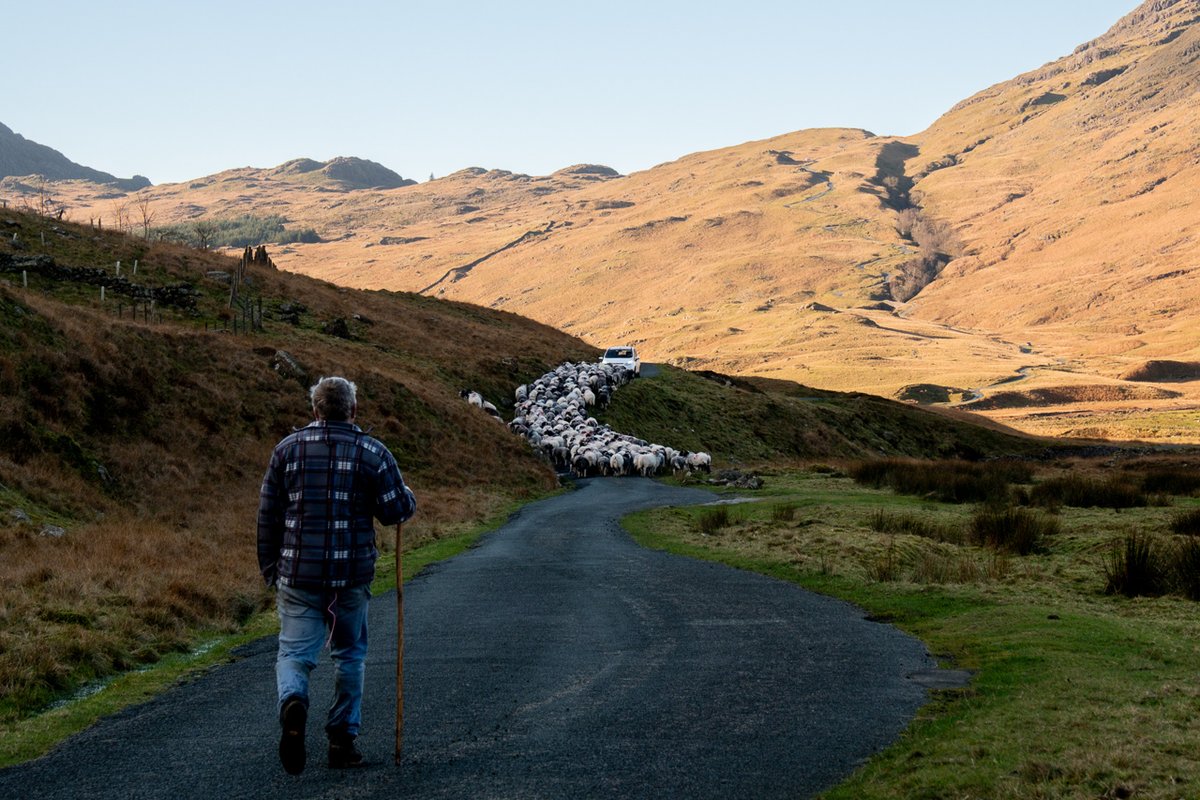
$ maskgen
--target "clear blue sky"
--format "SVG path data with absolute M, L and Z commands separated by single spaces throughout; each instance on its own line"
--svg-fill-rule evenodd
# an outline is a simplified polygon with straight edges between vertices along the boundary
M 345 0 L 338 2 L 203 2 L 25 2 L 5 0 L 0 122 L 80 163 L 124 177 L 140 172 L 156 183 L 183 181 L 238 166 L 270 167 L 295 157 L 363 156 L 419 180 L 474 165 L 542 175 L 579 162 L 607 164 L 627 174 L 683 155 L 812 127 L 861 127 L 880 134 L 916 134 L 962 98 L 1069 53 L 1135 8 L 1139 0 L 834 0 L 705 2 L 701 0 L 428 2 Z

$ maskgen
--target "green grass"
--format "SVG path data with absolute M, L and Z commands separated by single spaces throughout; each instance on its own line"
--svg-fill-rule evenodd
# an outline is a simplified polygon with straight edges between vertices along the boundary
M 880 508 L 870 516 L 870 525 L 873 530 L 882 533 L 905 534 L 959 544 L 965 537 L 961 530 L 936 524 L 921 514 L 891 512 Z
M 789 382 L 698 373 L 662 366 L 658 375 L 633 381 L 614 394 L 612 405 L 597 417 L 617 430 L 682 449 L 712 452 L 724 463 L 752 463 L 793 459 L 875 457 L 881 453 L 897 456 L 946 458 L 1009 454 L 1031 455 L 1043 451 L 1048 443 L 967 424 L 905 404 L 867 395 L 827 392 Z
M 35 716 L 0 725 L 0 769 L 40 756 L 64 739 L 89 727 L 100 719 L 133 705 L 144 702 L 198 673 L 229 661 L 235 649 L 259 638 L 276 634 L 279 628 L 274 609 L 254 614 L 237 634 L 228 635 L 212 632 L 198 634 L 200 645 L 187 652 L 167 654 L 147 668 L 121 674 L 109 680 L 86 687 L 74 698 L 57 704 Z M 404 553 L 403 568 L 405 583 L 428 565 L 451 558 L 469 548 L 483 535 L 499 527 L 519 505 L 514 503 L 481 525 L 426 542 Z M 372 593 L 379 594 L 394 590 L 396 583 L 394 550 L 383 554 L 377 562 L 376 577 L 372 585 Z
M 1028 556 L 998 555 L 982 547 L 935 541 L 922 536 L 872 531 L 871 518 L 879 512 L 924 517 L 937 527 L 969 525 L 972 508 L 931 503 L 863 488 L 842 477 L 798 472 L 768 476 L 772 503 L 742 505 L 720 536 L 701 537 L 693 524 L 701 509 L 664 509 L 637 514 L 624 520 L 635 539 L 647 546 L 756 571 L 848 600 L 921 639 L 945 666 L 970 669 L 975 674 L 969 688 L 934 693 L 900 740 L 824 796 L 829 800 L 873 798 L 1175 798 L 1200 796 L 1200 731 L 1193 721 L 1200 693 L 1195 677 L 1200 671 L 1200 607 L 1180 594 L 1151 599 L 1105 596 L 1104 559 L 1112 543 L 1137 529 L 1166 537 L 1173 511 L 1169 509 L 1066 509 L 1059 516 L 1061 532 L 1045 538 L 1043 551 Z M 953 581 L 934 581 L 919 567 L 930 558 L 977 564 Z M 772 506 L 785 501 L 796 508 L 793 520 L 773 520 Z M 882 581 L 877 564 L 890 553 L 896 562 L 895 574 Z

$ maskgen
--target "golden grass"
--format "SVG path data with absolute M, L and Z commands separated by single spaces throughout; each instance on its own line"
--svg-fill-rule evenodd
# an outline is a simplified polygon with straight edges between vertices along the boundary
M 65 225 L 48 234 L 46 251 L 62 265 L 101 266 L 138 252 L 140 279 L 153 285 L 187 280 L 202 291 L 195 316 L 162 308 L 162 321 L 135 321 L 72 283 L 35 278 L 28 289 L 0 284 L 0 374 L 13 379 L 0 382 L 0 717 L 8 720 L 28 714 L 81 684 L 186 648 L 205 632 L 233 630 L 268 601 L 257 571 L 254 537 L 258 487 L 272 446 L 293 428 L 308 423 L 306 387 L 322 374 L 344 373 L 359 385 L 360 422 L 391 447 L 419 498 L 420 514 L 407 528 L 408 546 L 417 546 L 485 519 L 512 500 L 539 494 L 557 485 L 554 474 L 501 425 L 462 401 L 457 390 L 470 386 L 501 406 L 511 405 L 511 388 L 559 362 L 593 357 L 594 350 L 567 336 L 510 314 L 403 295 L 346 291 L 288 273 L 252 268 L 247 291 L 263 298 L 267 330 L 250 336 L 216 331 L 229 289 L 204 278 L 209 269 L 232 270 L 226 258 Z M 285 301 L 306 307 L 299 326 L 272 319 L 271 310 Z M 338 317 L 353 321 L 354 341 L 321 334 L 322 324 Z M 276 351 L 287 350 L 306 373 L 298 378 L 273 367 Z M 16 214 L 24 241 L 39 241 L 43 220 Z M 41 534 L 48 524 L 67 530 L 60 539 Z
M 293 227 L 315 227 L 327 240 L 284 247 L 273 255 L 283 268 L 353 287 L 421 291 L 454 269 L 490 255 L 467 274 L 437 284 L 437 295 L 511 310 L 571 332 L 596 346 L 633 341 L 648 359 L 736 374 L 778 377 L 828 389 L 894 396 L 913 383 L 985 391 L 1027 366 L 1045 371 L 1040 388 L 1129 385 L 1114 380 L 1156 360 L 1196 361 L 1195 182 L 1191 145 L 1200 133 L 1200 115 L 1191 103 L 1196 61 L 1180 54 L 1196 44 L 1188 3 L 1180 3 L 1118 27 L 1089 48 L 963 101 L 923 133 L 901 140 L 845 129 L 801 131 L 685 157 L 630 176 L 589 180 L 567 172 L 538 177 L 469 169 L 423 184 L 385 191 L 329 192 L 311 180 L 267 170 L 233 169 L 192 185 L 167 185 L 147 190 L 163 223 L 191 219 L 199 206 L 210 216 L 234 216 L 253 206 L 288 216 Z M 1040 401 L 985 412 L 1027 432 L 1123 437 L 1131 432 L 1122 420 L 1200 406 L 1194 380 L 1174 406 L 1146 394 L 1179 388 L 1157 383 L 1112 415 L 1104 392 L 1087 392 L 1064 403 L 1073 414 L 1095 417 L 1092 425 L 1047 424 Z M 872 308 L 904 264 L 929 254 L 898 231 L 912 228 L 911 212 L 896 213 L 880 170 L 902 168 L 915 182 L 910 196 L 924 207 L 919 227 L 946 230 L 955 259 L 934 282 L 894 312 Z M 53 186 L 80 219 L 110 212 L 95 186 L 71 181 Z M 1152 419 L 1133 427 L 1141 438 L 1200 442 L 1197 424 L 1157 426 Z M 1062 102 L 1030 105 L 1048 92 Z M 1127 68 L 1101 84 L 1096 75 Z M 916 152 L 905 163 L 896 148 Z

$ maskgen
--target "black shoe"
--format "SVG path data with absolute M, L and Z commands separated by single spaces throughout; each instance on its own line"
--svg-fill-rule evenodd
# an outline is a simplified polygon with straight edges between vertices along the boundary
M 303 700 L 298 697 L 292 697 L 285 701 L 281 713 L 282 732 L 279 745 L 279 755 L 281 764 L 287 773 L 294 775 L 302 773 L 306 764 L 305 734 L 307 707 Z
M 337 769 L 358 767 L 364 765 L 365 761 L 362 753 L 357 749 L 354 737 L 339 737 L 329 741 L 328 761 L 329 767 Z

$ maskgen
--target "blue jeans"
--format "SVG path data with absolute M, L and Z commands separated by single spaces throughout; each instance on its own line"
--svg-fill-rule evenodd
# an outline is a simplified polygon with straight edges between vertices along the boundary
M 280 585 L 277 591 L 277 607 L 280 619 L 276 672 L 279 711 L 287 697 L 299 696 L 308 705 L 309 672 L 315 667 L 318 654 L 328 641 L 335 668 L 335 697 L 328 713 L 326 731 L 329 736 L 357 736 L 360 727 L 364 672 L 363 665 L 367 649 L 367 616 L 370 594 L 369 585 L 320 590 L 310 590 Z

